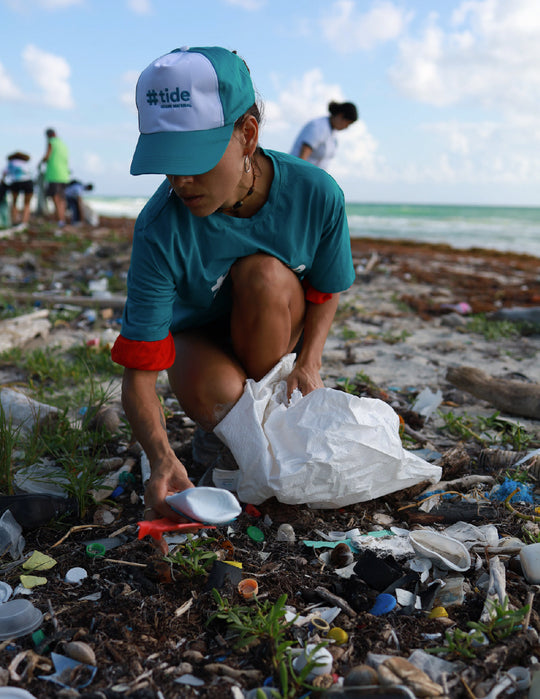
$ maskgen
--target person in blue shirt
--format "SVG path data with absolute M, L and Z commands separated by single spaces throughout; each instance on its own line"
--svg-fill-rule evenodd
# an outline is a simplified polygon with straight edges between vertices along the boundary
M 287 384 L 289 395 L 297 387 L 304 395 L 324 385 L 320 376 L 323 347 L 338 305 L 339 294 L 355 281 L 343 193 L 329 174 L 289 155 L 261 148 L 258 143 L 260 114 L 248 68 L 240 56 L 221 47 L 179 48 L 153 61 L 140 75 L 136 90 L 140 134 L 131 166 L 131 174 L 165 174 L 166 178 L 140 214 L 136 222 L 121 333 L 112 349 L 112 359 L 124 366 L 123 405 L 127 417 L 150 462 L 151 474 L 145 493 L 145 517 L 179 518 L 165 501 L 166 496 L 193 486 L 187 473 L 168 442 L 163 412 L 155 389 L 158 372 L 168 369 L 169 382 L 185 413 L 209 433 L 241 397 L 247 377 L 258 381 L 303 339 Z

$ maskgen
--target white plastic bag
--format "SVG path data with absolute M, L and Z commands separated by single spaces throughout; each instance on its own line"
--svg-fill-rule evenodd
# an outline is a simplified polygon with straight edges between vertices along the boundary
M 288 354 L 259 383 L 248 378 L 242 397 L 213 431 L 230 448 L 240 470 L 237 491 L 240 501 L 258 504 L 271 497 L 288 504 L 306 504 L 318 508 L 336 508 L 376 498 L 425 481 L 435 483 L 442 477 L 440 468 L 403 449 L 399 435 L 399 418 L 393 409 L 381 400 L 357 397 L 335 389 L 321 388 L 305 396 L 295 391 L 289 404 L 287 397 L 286 380 L 293 367 L 295 354 Z

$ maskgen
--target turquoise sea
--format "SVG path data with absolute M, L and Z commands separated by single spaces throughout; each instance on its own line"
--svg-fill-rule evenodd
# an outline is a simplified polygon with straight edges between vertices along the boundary
M 445 243 L 463 249 L 474 247 L 529 254 L 540 257 L 540 207 L 504 207 L 456 205 L 389 204 L 375 203 L 347 203 L 346 208 L 351 237 L 361 237 L 409 240 L 436 243 Z M 91 196 L 86 200 L 98 214 L 116 217 L 136 217 L 146 202 L 145 197 L 105 197 Z

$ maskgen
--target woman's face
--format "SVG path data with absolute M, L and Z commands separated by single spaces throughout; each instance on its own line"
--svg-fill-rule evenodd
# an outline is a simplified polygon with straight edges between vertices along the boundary
M 233 205 L 244 196 L 251 185 L 253 175 L 244 173 L 244 160 L 245 146 L 240 132 L 234 131 L 223 156 L 214 168 L 203 174 L 190 176 L 178 175 L 166 175 L 175 193 L 194 216 L 201 217 L 208 216 L 220 208 L 226 208 Z
M 332 123 L 332 127 L 336 130 L 340 131 L 345 129 L 349 127 L 353 122 L 346 118 L 341 114 L 337 114 L 332 117 L 331 121 Z

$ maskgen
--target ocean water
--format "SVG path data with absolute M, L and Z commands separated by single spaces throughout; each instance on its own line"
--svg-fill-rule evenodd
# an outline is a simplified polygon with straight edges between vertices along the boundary
M 444 243 L 460 249 L 479 248 L 529 254 L 540 257 L 540 207 L 509 207 L 397 204 L 370 204 L 350 203 L 346 207 L 351 237 L 363 237 L 385 239 L 398 239 L 434 243 Z
M 351 237 L 408 240 L 435 243 L 444 243 L 456 248 L 465 249 L 473 247 L 528 254 L 540 257 L 540 207 L 506 207 L 447 205 L 347 203 L 346 208 Z M 113 217 L 136 217 L 148 199 L 144 197 L 108 197 L 88 196 L 86 200 L 98 214 Z

